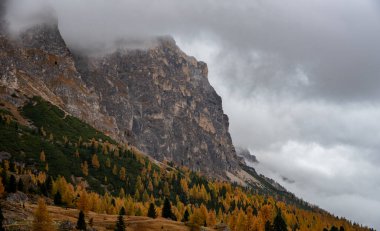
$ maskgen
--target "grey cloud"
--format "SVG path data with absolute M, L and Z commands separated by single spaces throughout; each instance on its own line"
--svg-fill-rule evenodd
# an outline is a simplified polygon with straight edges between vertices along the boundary
M 230 117 L 232 136 L 235 143 L 247 147 L 256 155 L 260 162 L 256 167 L 258 171 L 275 179 L 297 195 L 334 213 L 378 228 L 380 224 L 376 216 L 379 212 L 380 207 L 372 206 L 380 204 L 378 196 L 380 192 L 380 172 L 378 168 L 380 163 L 379 128 L 378 118 L 380 110 L 378 105 L 366 104 L 347 104 L 339 105 L 334 102 L 314 101 L 308 99 L 304 101 L 289 97 L 281 99 L 264 93 L 245 101 L 234 98 L 233 94 L 223 93 L 224 97 L 225 108 Z M 296 181 L 292 184 L 283 179 L 284 176 Z M 355 200 L 349 202 L 346 195 Z M 336 202 L 330 203 L 333 197 Z M 363 217 L 364 210 L 368 215 Z
M 380 176 L 380 172 L 377 168 L 377 165 L 370 162 L 370 160 L 363 160 L 357 153 L 363 151 L 347 146 L 337 146 L 326 148 L 315 143 L 299 143 L 294 141 L 290 141 L 278 148 L 274 148 L 263 155 L 261 165 L 256 166 L 259 170 L 272 177 L 279 180 L 288 189 L 307 200 L 318 205 L 323 208 L 350 219 L 359 220 L 366 224 L 371 224 L 376 227 L 380 226 L 376 217 L 380 211 L 378 195 L 379 191 L 379 184 L 375 182 Z M 283 174 L 292 176 L 296 183 L 292 184 L 281 179 L 273 169 L 275 169 Z M 365 210 L 366 216 L 362 216 Z
M 337 0 L 332 2 L 314 0 L 306 2 L 299 0 L 285 2 L 275 1 L 241 1 L 237 4 L 229 1 L 198 0 L 188 1 L 178 1 L 168 0 L 156 1 L 86 0 L 81 1 L 69 0 L 62 1 L 46 0 L 12 0 L 7 15 L 13 28 L 19 29 L 36 21 L 50 19 L 53 10 L 59 19 L 61 31 L 67 42 L 73 49 L 92 50 L 100 47 L 114 49 L 114 42 L 121 39 L 127 41 L 126 46 L 132 41 L 147 39 L 160 35 L 171 35 L 193 39 L 203 32 L 219 39 L 220 46 L 224 47 L 219 57 L 221 61 L 226 63 L 226 72 L 230 72 L 229 80 L 237 85 L 236 89 L 242 89 L 249 93 L 260 87 L 272 88 L 274 84 L 278 85 L 280 91 L 297 91 L 301 97 L 312 97 L 327 98 L 339 101 L 356 100 L 369 100 L 380 97 L 377 87 L 380 83 L 379 72 L 380 46 L 376 45 L 380 38 L 380 15 L 375 1 L 349 1 Z M 288 79 L 298 70 L 304 72 L 310 83 L 307 87 L 294 86 Z M 248 77 L 261 84 L 247 85 L 242 80 Z M 247 70 L 236 76 L 236 68 Z M 262 65 L 257 66 L 261 61 Z M 241 84 L 235 80 L 240 80 Z

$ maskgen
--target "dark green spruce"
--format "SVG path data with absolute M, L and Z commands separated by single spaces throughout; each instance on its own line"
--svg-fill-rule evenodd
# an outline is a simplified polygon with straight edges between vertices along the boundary
M 124 208 L 120 208 L 122 209 L 120 210 L 116 225 L 115 230 L 116 231 L 125 231 L 125 225 L 123 215 L 125 215 L 125 211 Z
M 150 205 L 148 211 L 148 217 L 155 218 L 157 217 L 156 211 L 155 207 L 153 203 L 150 203 Z
M 83 211 L 80 211 L 76 227 L 76 229 L 80 230 L 84 230 L 85 231 L 86 229 L 85 215 L 84 215 Z

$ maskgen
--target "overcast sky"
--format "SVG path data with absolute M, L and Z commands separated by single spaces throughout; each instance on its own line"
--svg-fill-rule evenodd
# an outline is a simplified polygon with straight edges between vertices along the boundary
M 224 111 L 229 115 L 232 136 L 235 145 L 249 148 L 257 157 L 260 163 L 254 167 L 266 175 L 275 179 L 297 195 L 333 213 L 380 229 L 380 75 L 380 4 L 374 0 L 287 0 L 241 0 L 237 1 L 219 0 L 138 0 L 134 1 L 108 0 L 12 0 L 6 13 L 14 32 L 32 24 L 50 20 L 56 15 L 62 35 L 72 49 L 92 50 L 101 48 L 110 51 L 115 43 L 133 41 L 159 35 L 172 35 L 183 50 L 199 59 L 207 62 L 209 66 L 209 80 L 223 99 Z

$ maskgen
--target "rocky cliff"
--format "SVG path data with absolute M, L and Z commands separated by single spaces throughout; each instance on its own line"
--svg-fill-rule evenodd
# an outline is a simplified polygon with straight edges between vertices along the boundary
M 3 32 L 0 36 L 0 84 L 3 97 L 9 98 L 9 94 L 16 96 L 26 95 L 30 97 L 34 95 L 40 96 L 65 110 L 67 112 L 86 121 L 91 124 L 95 124 L 98 120 L 103 122 L 96 125 L 98 129 L 105 130 L 115 127 L 116 123 L 109 117 L 100 112 L 99 97 L 89 90 L 82 79 L 75 66 L 73 57 L 67 47 L 56 26 L 40 25 L 27 30 L 18 37 L 11 40 L 9 35 Z
M 91 57 L 71 52 L 67 47 L 56 26 L 40 25 L 29 29 L 15 39 L 11 39 L 4 30 L 0 30 L 0 94 L 3 101 L 12 102 L 25 96 L 38 95 L 60 107 L 68 113 L 78 117 L 120 141 L 127 142 L 159 160 L 165 159 L 217 176 L 226 176 L 226 171 L 237 172 L 239 164 L 228 130 L 228 118 L 223 112 L 221 99 L 209 83 L 207 76 L 207 65 L 183 53 L 171 38 L 160 38 L 154 47 L 144 50 L 122 50 L 100 57 Z
M 94 58 L 75 56 L 75 64 L 85 83 L 99 95 L 100 103 L 106 112 L 115 119 L 121 136 L 159 160 L 166 158 L 180 164 L 186 165 L 198 170 L 215 171 L 237 167 L 235 152 L 228 131 L 228 118 L 223 112 L 221 99 L 210 85 L 207 78 L 207 68 L 206 64 L 184 54 L 171 38 L 161 38 L 156 47 L 146 50 L 120 51 L 102 58 Z

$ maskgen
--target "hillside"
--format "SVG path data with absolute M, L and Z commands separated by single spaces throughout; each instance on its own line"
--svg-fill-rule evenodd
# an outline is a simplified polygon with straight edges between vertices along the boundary
M 338 227 L 342 226 L 346 230 L 355 230 L 366 229 L 335 217 L 326 212 L 301 201 L 285 191 L 281 192 L 262 178 L 258 178 L 269 185 L 259 188 L 260 184 L 244 187 L 226 182 L 207 178 L 183 166 L 179 167 L 171 163 L 161 163 L 153 160 L 139 152 L 136 148 L 119 143 L 74 117 L 65 113 L 57 107 L 37 97 L 29 99 L 22 95 L 15 93 L 12 98 L 26 102 L 22 107 L 16 108 L 2 99 L 0 115 L 0 143 L 2 164 L 1 168 L 2 182 L 7 193 L 2 195 L 7 200 L 2 202 L 7 228 L 19 223 L 10 214 L 14 207 L 5 205 L 13 201 L 17 203 L 27 203 L 26 208 L 21 210 L 28 214 L 22 220 L 31 219 L 31 210 L 36 202 L 36 196 L 43 196 L 51 203 L 70 208 L 96 212 L 86 216 L 88 220 L 90 216 L 97 217 L 94 224 L 97 224 L 97 218 L 106 219 L 102 227 L 109 225 L 113 230 L 112 222 L 121 207 L 125 208 L 127 216 L 146 216 L 150 202 L 154 205 L 159 216 L 166 197 L 172 205 L 172 220 L 183 220 L 186 209 L 189 214 L 189 222 L 196 227 L 205 225 L 212 228 L 219 223 L 228 224 L 232 230 L 248 230 L 248 226 L 255 230 L 263 230 L 266 223 L 271 224 L 280 210 L 289 228 L 297 228 L 301 230 L 320 230 L 324 228 Z M 156 224 L 173 225 L 172 230 L 187 230 L 183 224 L 160 219 L 150 224 L 146 218 L 127 218 L 127 224 L 143 225 L 148 230 L 161 230 Z M 48 207 L 58 226 L 66 219 L 72 220 L 76 210 L 61 211 L 58 207 Z M 260 177 L 252 170 L 246 170 L 255 177 Z M 57 200 L 57 193 L 61 199 Z
M 145 231 L 166 230 L 189 231 L 192 229 L 181 222 L 174 221 L 161 218 L 153 219 L 148 217 L 136 216 L 126 216 L 125 219 L 126 226 L 129 231 Z M 1 205 L 6 208 L 11 208 L 13 209 L 6 210 L 5 217 L 11 217 L 15 220 L 14 224 L 8 226 L 9 230 L 24 229 L 29 230 L 33 221 L 33 213 L 37 206 L 34 204 L 25 203 L 25 209 L 18 203 L 6 202 Z M 76 224 L 78 214 L 79 213 L 78 209 L 65 208 L 56 206 L 48 206 L 49 213 L 53 221 L 57 226 L 64 221 L 68 224 Z M 99 231 L 112 230 L 117 219 L 117 215 L 101 214 L 92 212 L 88 212 L 88 220 L 92 218 L 93 222 L 92 228 L 93 228 Z M 206 230 L 212 231 L 215 229 L 209 228 L 205 229 Z

